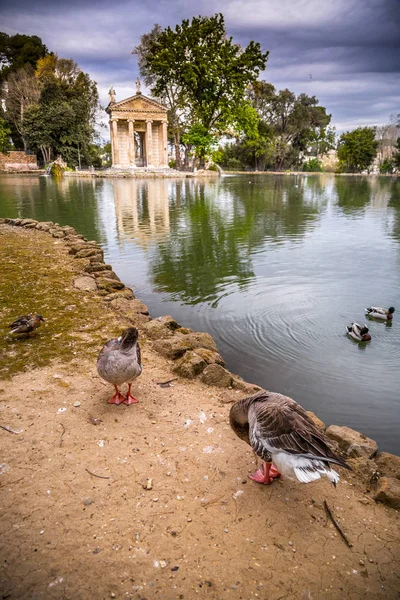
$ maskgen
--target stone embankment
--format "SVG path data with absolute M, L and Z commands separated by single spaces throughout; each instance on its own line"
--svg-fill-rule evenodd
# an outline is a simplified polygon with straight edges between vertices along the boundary
M 222 388 L 234 388 L 250 395 L 261 389 L 227 370 L 213 338 L 207 333 L 194 332 L 190 329 L 182 326 L 170 316 L 150 317 L 148 307 L 133 295 L 133 291 L 121 281 L 110 265 L 105 263 L 103 251 L 96 241 L 89 241 L 82 235 L 77 234 L 74 228 L 69 226 L 61 226 L 52 222 L 38 222 L 32 219 L 0 219 L 0 223 L 47 232 L 65 243 L 73 259 L 81 259 L 82 272 L 74 281 L 75 288 L 102 296 L 112 309 L 127 319 L 140 330 L 142 336 L 151 341 L 154 350 L 173 362 L 172 370 L 177 376 L 190 379 L 198 378 L 205 384 Z M 343 456 L 354 470 L 365 489 L 373 495 L 374 499 L 396 509 L 400 509 L 400 457 L 386 452 L 379 452 L 375 441 L 348 427 L 332 425 L 328 427 L 310 410 L 309 415 L 317 426 L 330 439 L 333 449 Z

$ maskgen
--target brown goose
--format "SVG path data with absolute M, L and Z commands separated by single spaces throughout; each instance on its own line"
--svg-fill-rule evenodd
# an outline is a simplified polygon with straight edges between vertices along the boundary
M 100 376 L 108 382 L 113 384 L 115 388 L 115 393 L 108 401 L 108 403 L 120 405 L 122 402 L 129 405 L 140 402 L 130 394 L 133 380 L 137 378 L 142 372 L 141 354 L 138 339 L 138 330 L 133 327 L 124 330 L 120 337 L 109 340 L 100 352 L 97 363 L 97 369 Z M 119 391 L 118 386 L 124 383 L 128 383 L 128 392 L 126 397 Z
M 326 438 L 316 427 L 303 408 L 292 399 L 278 393 L 262 391 L 250 397 L 241 400 L 232 406 L 230 412 L 230 424 L 235 433 L 252 447 L 255 453 L 265 461 L 263 467 L 249 477 L 258 483 L 269 484 L 281 474 L 289 478 L 305 483 L 317 480 L 325 476 L 336 486 L 340 476 L 331 468 L 330 463 L 337 464 L 345 468 L 350 469 L 343 459 L 333 453 L 329 447 Z
M 30 333 L 40 326 L 42 321 L 45 319 L 40 315 L 36 313 L 32 313 L 34 314 L 24 315 L 15 320 L 9 327 L 11 329 L 10 334 L 17 334 L 26 333 L 29 338 Z

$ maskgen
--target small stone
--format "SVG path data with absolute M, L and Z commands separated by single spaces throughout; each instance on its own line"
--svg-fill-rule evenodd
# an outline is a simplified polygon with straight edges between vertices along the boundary
M 78 401 L 77 401 L 76 402 L 75 401 L 73 405 L 74 407 L 78 407 L 82 404 Z
M 226 533 L 230 532 L 229 531 L 229 529 L 225 528 L 224 531 Z
M 153 480 L 151 478 L 147 478 L 146 482 L 143 486 L 143 488 L 147 490 L 151 490 L 153 487 Z
M 153 498 L 153 502 L 158 502 L 158 498 Z
M 163 560 L 161 560 L 160 559 L 159 564 L 161 568 L 165 568 L 167 565 L 168 564 L 167 561 Z
M 179 570 L 179 566 L 175 566 L 171 568 L 171 571 L 175 572 Z
M 110 595 L 111 598 L 116 598 L 116 594 L 113 592 L 111 592 Z
M 291 541 L 288 542 L 289 546 L 293 546 L 293 542 Z
M 87 506 L 91 505 L 93 502 L 93 500 L 91 499 L 85 499 L 83 502 L 84 505 Z
M 360 558 L 359 563 L 362 567 L 363 566 L 365 565 L 364 561 L 361 559 Z
M 190 518 L 187 518 L 187 522 L 192 522 L 192 518 L 188 517 Z

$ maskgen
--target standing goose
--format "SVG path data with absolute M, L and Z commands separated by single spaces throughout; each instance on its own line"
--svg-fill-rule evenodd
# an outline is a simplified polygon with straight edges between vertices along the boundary
M 133 327 L 124 330 L 120 337 L 109 340 L 100 352 L 97 363 L 97 369 L 100 376 L 108 382 L 113 384 L 115 388 L 115 393 L 108 401 L 108 403 L 120 405 L 122 402 L 129 405 L 140 402 L 130 394 L 133 380 L 137 378 L 142 372 L 141 354 L 138 339 L 138 330 Z M 119 391 L 118 387 L 124 383 L 128 383 L 128 392 L 126 397 Z
M 250 397 L 241 400 L 232 406 L 230 413 L 230 424 L 236 435 L 248 443 L 257 455 L 265 461 L 262 469 L 258 470 L 249 478 L 259 483 L 271 484 L 273 479 L 281 475 L 305 483 L 318 480 L 324 475 L 336 486 L 340 476 L 331 468 L 330 463 L 337 464 L 345 468 L 350 469 L 343 459 L 333 453 L 329 447 L 324 434 L 319 431 L 303 408 L 292 399 L 278 393 L 262 391 Z
M 370 307 L 365 309 L 367 316 L 375 319 L 386 320 L 392 320 L 393 318 L 393 313 L 395 312 L 395 308 L 394 307 L 390 307 L 387 309 L 380 307 L 376 307 L 372 306 Z

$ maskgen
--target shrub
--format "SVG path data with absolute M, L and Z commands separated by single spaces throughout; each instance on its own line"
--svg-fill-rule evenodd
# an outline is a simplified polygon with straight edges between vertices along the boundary
M 392 160 L 387 158 L 386 157 L 379 165 L 379 170 L 380 174 L 389 174 L 393 173 L 394 169 L 394 164 Z
M 306 172 L 319 172 L 323 171 L 323 169 L 321 163 L 318 159 L 319 158 L 312 158 L 303 163 L 302 170 Z

